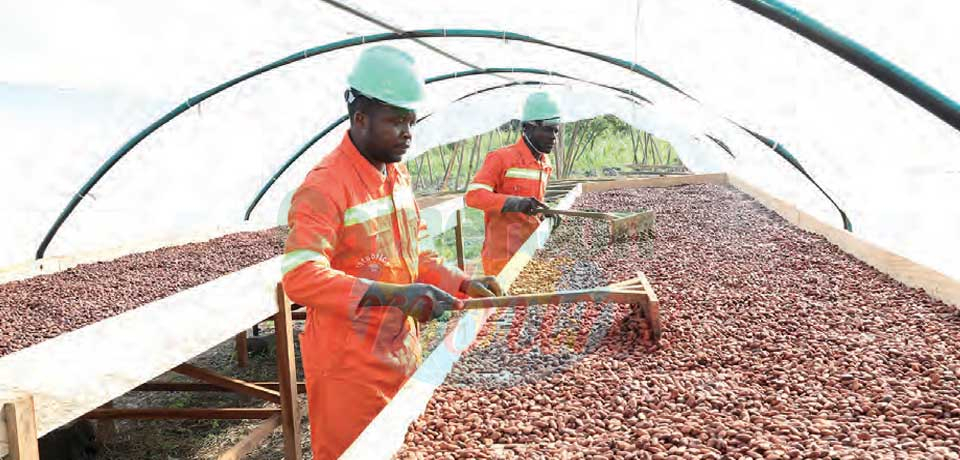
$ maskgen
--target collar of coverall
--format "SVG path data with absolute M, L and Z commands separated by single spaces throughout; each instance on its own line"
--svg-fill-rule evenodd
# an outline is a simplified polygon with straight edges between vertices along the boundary
M 386 177 L 366 159 L 358 150 L 349 135 L 349 131 L 346 131 L 339 147 L 339 149 L 345 153 L 351 164 L 353 164 L 355 169 L 363 182 L 367 184 L 377 184 L 382 183 L 389 179 L 395 179 L 397 176 L 397 164 L 393 163 L 389 163 L 385 165 L 387 173 Z
M 517 142 L 517 143 L 523 151 L 527 153 L 527 155 L 523 155 L 524 160 L 529 159 L 533 162 L 545 166 L 550 166 L 549 154 L 541 154 L 539 160 L 537 160 L 536 156 L 530 147 L 526 142 L 522 133 L 520 137 Z

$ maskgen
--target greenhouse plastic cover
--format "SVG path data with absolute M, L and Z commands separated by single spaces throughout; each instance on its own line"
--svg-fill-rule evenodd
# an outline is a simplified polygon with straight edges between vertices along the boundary
M 848 216 L 856 235 L 956 279 L 960 278 L 957 241 L 960 236 L 960 132 L 867 73 L 798 34 L 729 0 L 544 2 L 347 1 L 380 22 L 376 23 L 321 0 L 87 1 L 3 2 L 0 11 L 0 137 L 2 144 L 0 268 L 30 262 L 48 230 L 80 187 L 131 137 L 191 97 L 239 75 L 311 47 L 359 36 L 402 30 L 434 29 L 506 31 L 638 63 L 684 91 L 690 97 L 628 69 L 562 49 L 505 39 L 445 37 L 381 42 L 412 52 L 424 77 L 489 67 L 543 69 L 588 81 L 539 74 L 499 73 L 450 79 L 428 85 L 429 98 L 419 114 L 432 114 L 417 125 L 409 159 L 431 147 L 485 132 L 518 116 L 524 96 L 534 90 L 549 90 L 559 98 L 567 121 L 609 113 L 672 143 L 684 164 L 696 173 L 729 172 L 837 227 L 843 227 L 839 212 L 818 189 L 785 159 L 736 125 L 750 129 L 784 146 Z M 270 177 L 309 139 L 344 114 L 345 75 L 368 43 L 306 58 L 251 78 L 191 107 L 135 146 L 85 195 L 46 249 L 46 257 L 79 254 L 147 240 L 165 239 L 242 223 L 247 206 Z M 891 61 L 953 100 L 960 99 L 960 30 L 954 25 L 960 5 L 952 0 L 880 1 L 794 0 L 791 5 Z M 314 164 L 344 137 L 343 124 L 316 143 L 279 178 L 250 216 L 256 226 L 269 227 L 283 221 L 283 202 Z M 457 100 L 482 89 L 532 79 L 545 85 L 513 85 Z M 645 101 L 593 83 L 632 90 Z M 729 146 L 732 156 L 708 138 L 708 134 Z

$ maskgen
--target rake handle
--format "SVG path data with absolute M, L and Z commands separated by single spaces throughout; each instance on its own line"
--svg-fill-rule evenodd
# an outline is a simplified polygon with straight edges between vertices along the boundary
M 593 302 L 638 303 L 648 299 L 646 292 L 626 289 L 596 288 L 580 290 L 496 297 L 467 299 L 462 302 L 464 310 L 495 308 L 510 308 L 520 306 L 524 306 L 584 302 Z
M 612 214 L 600 212 L 566 210 L 548 209 L 537 210 L 540 213 L 546 215 L 560 215 L 580 217 L 589 218 L 608 221 L 617 219 L 619 217 Z

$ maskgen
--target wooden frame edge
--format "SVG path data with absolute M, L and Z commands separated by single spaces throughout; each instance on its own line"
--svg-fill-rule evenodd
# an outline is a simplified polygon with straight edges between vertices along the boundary
M 6 438 L 4 443 L 0 443 L 0 458 L 7 458 L 11 460 L 39 460 L 39 452 L 37 430 L 33 397 L 26 394 L 16 394 L 13 399 L 2 404 L 2 421 L 4 426 L 0 427 L 3 431 Z
M 729 185 L 748 195 L 798 228 L 820 235 L 846 253 L 867 264 L 879 271 L 908 286 L 924 290 L 928 295 L 960 309 L 960 281 L 955 280 L 933 269 L 871 243 L 841 228 L 832 226 L 801 210 L 791 203 L 773 196 L 741 178 L 734 175 L 727 175 Z
M 722 184 L 727 183 L 727 173 L 714 173 L 712 174 L 702 174 L 645 178 L 627 179 L 597 182 L 586 182 L 582 183 L 582 192 L 585 193 L 607 191 L 617 189 L 630 189 L 648 187 L 666 187 L 679 185 L 702 184 Z

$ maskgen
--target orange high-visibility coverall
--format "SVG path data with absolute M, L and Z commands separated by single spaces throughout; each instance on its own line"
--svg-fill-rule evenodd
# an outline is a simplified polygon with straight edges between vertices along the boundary
M 405 165 L 388 164 L 386 177 L 361 156 L 347 133 L 340 145 L 313 169 L 293 196 L 288 216 L 290 230 L 282 263 L 284 289 L 290 300 L 307 307 L 307 325 L 300 338 L 303 365 L 306 378 L 312 448 L 315 460 L 338 458 L 416 370 L 421 360 L 419 324 L 396 307 L 357 307 L 366 289 L 359 279 L 405 284 L 420 282 L 432 284 L 451 294 L 458 294 L 465 275 L 457 269 L 445 267 L 436 252 L 421 251 L 418 241 L 425 233 Z
M 481 254 L 485 275 L 497 275 L 515 253 L 536 229 L 540 223 L 540 218 L 515 212 L 507 213 L 500 212 L 507 198 L 511 196 L 533 197 L 543 201 L 549 176 L 553 169 L 546 155 L 542 155 L 538 162 L 522 137 L 515 144 L 490 152 L 467 190 L 465 197 L 465 205 L 485 211 L 485 238 Z

